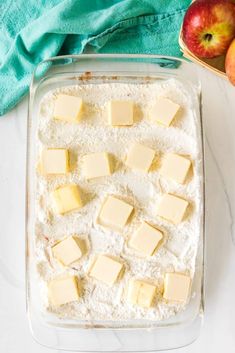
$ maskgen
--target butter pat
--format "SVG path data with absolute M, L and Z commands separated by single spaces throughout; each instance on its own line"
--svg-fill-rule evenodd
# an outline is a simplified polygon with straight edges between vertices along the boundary
M 109 123 L 113 126 L 119 126 L 132 125 L 133 123 L 133 102 L 129 101 L 114 100 L 109 102 L 109 113 L 108 111 L 109 117 Z
M 82 207 L 82 202 L 78 186 L 74 184 L 69 184 L 71 185 L 66 185 L 58 188 L 52 192 L 52 197 L 54 201 L 54 204 L 55 212 L 61 214 L 65 214 L 65 213 L 79 209 Z
M 103 204 L 100 212 L 98 217 L 98 221 L 101 225 L 116 229 L 122 229 L 126 224 L 130 216 L 133 211 L 133 206 L 123 201 L 116 197 L 112 196 L 108 196 Z
M 134 305 L 138 305 L 147 308 L 153 306 L 154 300 L 156 296 L 157 292 L 157 287 L 154 285 L 144 281 L 140 280 L 131 280 L 129 283 L 128 287 L 127 298 L 130 303 Z
M 159 97 L 156 101 L 151 111 L 151 119 L 154 121 L 167 127 L 170 126 L 174 119 L 180 108 L 180 106 L 169 99 L 163 97 Z
M 49 302 L 53 305 L 58 306 L 69 303 L 75 301 L 79 300 L 79 295 L 80 289 L 77 277 L 73 276 L 67 276 L 69 277 L 55 279 L 50 281 L 48 284 L 48 294 Z
M 124 266 L 122 262 L 114 259 L 106 255 L 99 255 L 93 264 L 89 272 L 89 275 L 94 278 L 108 285 L 112 285 L 123 275 L 124 271 Z
M 69 153 L 67 149 L 57 149 L 49 148 L 43 150 L 41 158 L 41 167 L 42 173 L 47 175 L 56 174 L 65 174 L 69 172 Z
M 160 170 L 160 174 L 165 177 L 173 180 L 179 183 L 184 184 L 186 180 L 191 164 L 191 162 L 189 159 L 177 154 L 172 153 L 168 153 L 164 158 L 162 166 Z
M 144 221 L 136 232 L 131 238 L 129 242 L 129 246 L 133 248 L 141 254 L 145 256 L 150 256 L 154 254 L 163 238 L 163 234 L 161 231 L 145 222 Z
M 55 119 L 61 120 L 69 122 L 77 122 L 79 119 L 81 114 L 82 108 L 82 100 L 81 98 L 65 94 L 59 94 L 55 102 L 54 110 L 54 114 L 53 114 Z
M 83 163 L 85 175 L 87 179 L 90 179 L 104 176 L 111 175 L 111 165 L 109 156 L 107 153 L 103 152 L 104 153 L 93 153 L 85 155 L 84 158 Z
M 163 196 L 157 211 L 157 215 L 175 224 L 179 224 L 183 219 L 185 215 L 186 210 L 189 204 L 189 202 L 181 198 L 171 194 L 166 194 Z
M 127 155 L 126 161 L 126 165 L 131 168 L 146 172 L 148 172 L 149 169 L 151 165 L 155 155 L 155 151 L 152 149 L 142 145 L 138 143 L 134 143 L 130 148 Z
M 52 253 L 54 257 L 64 265 L 69 265 L 74 262 L 78 260 L 82 257 L 85 252 L 83 241 L 76 236 L 71 236 L 61 241 L 52 247 Z
M 191 287 L 191 280 L 190 276 L 179 273 L 167 273 L 165 274 L 164 283 L 164 291 L 163 298 L 169 301 L 183 302 L 187 302 L 190 293 Z

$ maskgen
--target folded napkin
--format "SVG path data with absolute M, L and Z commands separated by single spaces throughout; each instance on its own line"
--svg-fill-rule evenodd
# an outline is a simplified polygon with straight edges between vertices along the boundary
M 181 56 L 178 44 L 178 35 L 184 13 L 191 1 L 187 0 L 61 0 L 3 0 L 0 5 L 0 115 L 4 114 L 16 105 L 21 98 L 27 93 L 33 70 L 39 62 L 52 56 L 70 54 L 81 53 L 90 46 L 94 52 L 107 53 L 148 53 Z

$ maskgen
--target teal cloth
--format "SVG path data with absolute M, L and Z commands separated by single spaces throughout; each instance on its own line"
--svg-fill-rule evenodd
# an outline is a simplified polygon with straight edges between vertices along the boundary
M 52 56 L 68 54 L 81 53 L 91 46 L 94 52 L 105 53 L 148 53 L 181 56 L 178 44 L 178 35 L 183 16 L 191 0 L 62 0 L 0 0 L 0 115 L 4 114 L 16 105 L 19 101 L 28 91 L 32 73 L 35 67 L 39 62 Z

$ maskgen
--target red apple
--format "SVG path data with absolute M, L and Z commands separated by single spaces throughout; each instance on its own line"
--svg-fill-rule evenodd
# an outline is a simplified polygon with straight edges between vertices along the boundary
M 235 36 L 235 4 L 230 1 L 224 0 L 196 0 L 188 9 L 184 18 L 182 30 L 183 38 L 184 41 L 190 51 L 197 56 L 207 58 L 212 58 L 224 54 Z
M 234 86 L 235 84 L 235 40 L 234 38 L 232 42 L 230 45 L 226 55 L 225 63 L 225 67 L 226 73 L 230 81 Z

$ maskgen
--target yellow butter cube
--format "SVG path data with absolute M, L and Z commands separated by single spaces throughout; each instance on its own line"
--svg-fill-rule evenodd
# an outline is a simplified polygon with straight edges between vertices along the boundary
M 69 265 L 73 263 L 81 258 L 85 252 L 84 244 L 83 241 L 76 236 L 70 236 L 57 243 L 57 244 L 52 247 L 52 253 L 54 257 L 64 265 Z
M 98 217 L 98 221 L 101 225 L 109 227 L 115 229 L 122 229 L 126 224 L 134 208 L 129 204 L 123 201 L 116 197 L 112 196 L 108 196 L 103 204 L 100 212 Z
M 132 125 L 133 123 L 133 102 L 129 101 L 125 101 L 119 100 L 116 101 L 114 100 L 109 102 L 109 123 L 113 126 L 119 126 Z
M 145 256 L 150 256 L 154 254 L 158 248 L 163 238 L 163 234 L 161 231 L 145 222 L 143 222 L 139 228 L 134 234 L 131 238 L 128 245 L 137 251 L 141 254 Z
M 156 101 L 151 111 L 150 116 L 151 114 L 151 119 L 156 122 L 167 127 L 171 125 L 174 119 L 180 108 L 180 106 L 169 99 L 163 97 L 159 97 Z
M 184 219 L 185 213 L 189 204 L 189 202 L 177 196 L 170 194 L 165 194 L 162 198 L 157 211 L 157 215 L 175 224 L 179 224 Z
M 53 306 L 58 306 L 69 303 L 75 301 L 79 300 L 80 288 L 80 284 L 78 281 L 77 277 L 73 276 L 68 276 L 63 278 L 59 278 L 52 280 L 48 283 L 48 297 L 50 304 L 55 305 Z
M 94 278 L 108 285 L 112 285 L 119 279 L 120 279 L 124 272 L 124 265 L 122 262 L 112 258 L 106 255 L 99 255 L 96 259 L 91 268 L 89 272 L 89 275 Z
M 111 165 L 109 156 L 107 153 L 103 152 L 104 153 L 94 153 L 88 154 L 84 156 L 83 165 L 86 178 L 89 179 L 105 176 L 111 175 Z
M 46 175 L 57 174 L 65 174 L 69 172 L 69 151 L 66 149 L 59 148 L 59 149 L 48 148 L 43 150 L 41 158 L 41 167 L 42 173 Z
M 187 302 L 190 293 L 191 287 L 191 280 L 190 276 L 180 273 L 167 273 L 165 274 L 164 283 L 164 291 L 163 298 L 169 301 L 183 302 Z
M 173 180 L 179 183 L 184 184 L 186 180 L 191 164 L 191 161 L 187 158 L 177 154 L 172 153 L 168 153 L 165 157 L 163 161 L 162 166 L 160 170 L 160 174 L 165 177 Z
M 54 114 L 53 114 L 55 119 L 61 120 L 69 122 L 77 122 L 80 118 L 82 109 L 82 105 L 83 103 L 81 98 L 79 97 L 69 95 L 65 94 L 59 94 L 55 102 L 54 110 Z
M 138 143 L 134 143 L 130 148 L 127 155 L 126 161 L 126 165 L 131 168 L 139 170 L 147 173 L 153 161 L 155 155 L 155 151 L 152 149 L 142 145 Z
M 54 206 L 55 212 L 60 214 L 64 214 L 68 212 L 80 209 L 82 206 L 82 202 L 79 189 L 77 185 L 73 184 L 69 184 L 58 188 L 52 192 L 52 197 L 54 201 Z
M 138 305 L 146 308 L 150 308 L 154 304 L 154 300 L 156 296 L 157 292 L 157 287 L 154 285 L 142 280 L 131 280 L 128 285 L 127 298 L 130 303 L 134 305 Z

